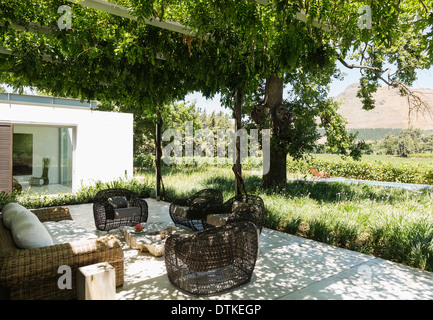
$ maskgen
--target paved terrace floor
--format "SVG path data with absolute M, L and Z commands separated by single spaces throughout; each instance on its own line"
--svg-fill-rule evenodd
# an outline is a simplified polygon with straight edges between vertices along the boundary
M 382 300 L 433 300 L 433 273 L 419 270 L 371 256 L 343 249 L 306 239 L 264 228 L 261 237 L 260 253 L 251 282 L 230 292 L 206 297 L 198 297 L 178 291 L 168 280 L 163 257 L 156 257 L 129 248 L 118 231 L 109 231 L 117 235 L 124 245 L 125 265 L 125 282 L 123 288 L 117 289 L 117 300 L 192 300 L 196 299 L 217 300 Z M 93 221 L 92 204 L 70 205 L 71 216 L 83 226 L 99 235 L 107 234 L 96 230 Z M 149 206 L 149 222 L 171 222 L 168 211 L 169 203 L 146 198 Z

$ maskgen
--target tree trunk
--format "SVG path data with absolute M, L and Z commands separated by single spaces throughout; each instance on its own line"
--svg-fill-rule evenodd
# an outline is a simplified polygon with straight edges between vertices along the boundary
M 162 154 L 161 143 L 162 138 L 161 137 L 161 133 L 163 121 L 159 111 L 158 109 L 157 114 L 156 132 L 155 137 L 155 156 L 156 178 L 156 200 L 164 200 L 165 198 L 165 191 L 164 186 L 162 182 L 161 163 L 161 158 Z M 161 197 L 161 185 L 162 183 L 163 191 L 163 197 Z
M 277 108 L 283 105 L 283 79 L 273 76 L 266 79 L 266 87 L 265 91 L 266 107 L 268 107 L 270 111 L 271 121 L 271 131 L 270 154 L 270 165 L 269 172 L 262 177 L 262 187 L 266 188 L 278 185 L 287 181 L 287 153 L 279 148 L 280 142 L 280 131 L 285 125 L 279 118 L 277 112 Z
M 236 141 L 235 152 L 236 153 L 235 157 L 235 161 L 234 168 L 237 173 L 235 176 L 235 195 L 242 195 L 242 184 L 241 180 L 242 172 L 242 168 L 240 154 L 240 137 L 237 137 Z M 236 131 L 242 129 L 241 116 L 242 118 L 242 101 L 243 95 L 242 90 L 237 90 L 235 97 L 235 114 L 236 118 L 235 121 Z

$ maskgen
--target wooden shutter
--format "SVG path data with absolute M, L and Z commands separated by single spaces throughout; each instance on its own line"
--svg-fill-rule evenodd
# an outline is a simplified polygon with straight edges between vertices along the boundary
M 8 124 L 0 123 L 0 191 L 11 192 L 12 188 L 12 150 L 13 134 L 12 125 Z

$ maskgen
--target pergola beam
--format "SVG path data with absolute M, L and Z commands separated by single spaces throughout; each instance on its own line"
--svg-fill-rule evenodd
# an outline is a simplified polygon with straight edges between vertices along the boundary
M 15 29 L 32 33 L 45 34 L 49 34 L 53 33 L 53 29 L 47 26 L 40 25 L 39 23 L 35 23 L 31 22 L 27 27 L 21 26 L 14 23 L 12 23 L 7 27 L 10 28 Z M 0 26 L 2 27 L 5 25 L 2 23 L 0 23 Z
M 137 17 L 131 15 L 127 9 L 122 6 L 103 0 L 66 0 L 69 2 L 79 4 L 83 6 L 98 10 L 111 14 L 125 18 L 135 20 L 137 20 Z
M 12 56 L 16 56 L 12 51 L 4 47 L 0 46 L 0 54 L 2 54 Z M 54 59 L 49 55 L 41 55 L 41 60 L 43 61 L 57 63 L 60 61 Z M 102 81 L 99 81 L 98 84 L 102 86 L 113 86 L 111 85 L 113 84 Z
M 138 18 L 130 14 L 127 8 L 104 0 L 67 0 L 68 2 L 75 3 L 97 10 L 112 14 L 118 16 L 136 21 Z M 162 21 L 156 17 L 154 18 L 145 18 L 144 20 L 146 24 L 150 25 L 171 31 L 187 35 L 194 36 L 197 32 L 189 27 L 185 26 L 180 23 L 167 20 Z M 306 12 L 302 10 L 296 14 L 296 19 L 305 22 L 309 21 Z M 326 31 L 330 30 L 328 26 L 316 20 L 317 21 L 313 21 L 313 26 L 320 28 Z M 257 3 L 263 5 L 269 5 L 269 0 L 253 0 Z M 208 35 L 206 38 L 210 37 Z
M 66 0 L 69 2 L 74 3 L 107 13 L 111 14 L 136 21 L 139 19 L 135 16 L 131 15 L 128 10 L 124 7 L 104 0 Z M 157 17 L 152 18 L 145 18 L 144 20 L 146 24 L 150 25 L 171 31 L 192 36 L 196 34 L 192 29 L 177 22 L 170 21 L 168 20 L 162 21 Z
M 0 54 L 9 55 L 14 55 L 13 51 L 10 50 L 4 47 L 0 46 Z M 54 61 L 52 57 L 49 55 L 41 55 L 41 59 L 44 61 L 52 62 Z
M 132 20 L 137 21 L 137 17 L 130 14 L 127 8 L 110 2 L 105 0 L 66 0 L 69 2 L 74 3 L 107 13 Z M 157 17 L 152 18 L 144 18 L 145 23 L 159 28 L 186 35 L 195 36 L 197 32 L 189 27 L 177 22 L 166 20 L 162 21 Z M 30 23 L 29 27 L 20 26 L 12 23 L 10 27 L 11 27 L 16 29 L 33 33 L 50 34 L 54 31 L 50 28 L 36 23 Z M 305 12 L 302 10 L 296 14 L 296 19 L 307 23 L 308 18 Z M 331 29 L 326 25 L 317 21 L 313 21 L 313 26 L 320 28 L 326 31 Z M 269 0 L 253 0 L 257 3 L 263 5 L 269 5 Z M 0 53 L 9 54 L 9 50 L 2 48 Z M 51 57 L 47 56 L 44 56 L 44 60 L 48 61 L 52 61 Z M 208 40 L 212 37 L 208 33 L 203 39 Z
M 300 10 L 300 11 L 296 13 L 296 19 L 304 22 L 308 22 L 308 18 L 306 13 L 304 10 Z M 314 27 L 320 28 L 325 31 L 329 31 L 330 30 L 329 26 L 323 23 L 318 21 L 319 20 L 315 20 L 313 21 L 312 22 Z M 267 0 L 253 0 L 257 3 L 263 5 L 268 5 L 271 3 Z

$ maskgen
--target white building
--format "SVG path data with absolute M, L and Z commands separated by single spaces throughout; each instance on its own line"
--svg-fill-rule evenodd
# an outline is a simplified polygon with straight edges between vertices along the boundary
M 10 190 L 14 178 L 25 190 L 30 186 L 34 189 L 51 193 L 74 190 L 97 181 L 107 182 L 133 176 L 133 114 L 96 111 L 96 102 L 82 103 L 78 100 L 28 95 L 0 93 L 0 190 Z M 44 172 L 44 159 L 49 159 L 49 163 L 45 163 L 46 168 Z M 48 170 L 48 179 L 42 174 Z M 34 179 L 43 177 L 46 179 Z

